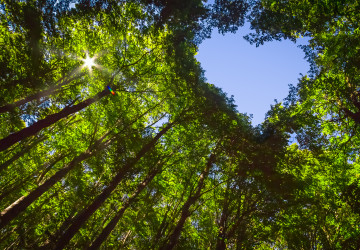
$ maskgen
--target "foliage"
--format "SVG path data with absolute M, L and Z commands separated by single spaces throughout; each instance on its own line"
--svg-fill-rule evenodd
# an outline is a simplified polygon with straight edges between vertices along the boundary
M 65 1 L 5 1 L 0 2 L 0 96 L 0 247 L 6 249 L 93 249 L 99 246 L 104 249 L 262 249 L 279 248 L 302 249 L 358 249 L 360 243 L 358 128 L 360 123 L 359 74 L 358 3 L 347 1 L 234 1 L 216 0 L 212 5 L 203 1 L 121 0 Z M 300 36 L 310 36 L 310 44 L 303 47 L 313 66 L 309 76 L 303 76 L 297 86 L 291 86 L 288 98 L 272 107 L 265 121 L 257 127 L 252 127 L 248 116 L 238 113 L 233 99 L 228 97 L 220 88 L 208 83 L 195 56 L 199 43 L 210 36 L 213 27 L 221 33 L 234 32 L 244 23 L 247 17 L 256 33 L 248 36 L 248 40 L 259 45 L 267 41 L 289 38 L 294 41 Z M 95 65 L 86 67 L 83 60 L 88 57 L 95 59 Z M 295 136 L 297 143 L 289 144 L 290 136 Z M 116 92 L 111 96 L 107 85 Z

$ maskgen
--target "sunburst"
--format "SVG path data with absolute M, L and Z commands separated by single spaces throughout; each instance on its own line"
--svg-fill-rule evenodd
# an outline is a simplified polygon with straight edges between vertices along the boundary
M 86 53 L 86 58 L 84 59 L 80 59 L 84 62 L 83 67 L 87 67 L 89 70 L 90 72 L 92 69 L 92 67 L 97 67 L 97 64 L 95 63 L 96 57 L 97 56 L 91 57 L 87 54 Z

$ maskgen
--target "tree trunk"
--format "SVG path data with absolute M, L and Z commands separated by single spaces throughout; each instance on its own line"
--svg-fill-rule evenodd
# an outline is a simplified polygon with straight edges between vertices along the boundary
M 23 188 L 29 181 L 33 179 L 33 174 L 29 174 L 28 176 L 19 180 L 18 180 L 11 184 L 6 187 L 2 188 L 2 190 L 0 196 L 0 201 L 5 198 L 9 195 L 21 188 Z
M 26 138 L 36 134 L 43 129 L 55 123 L 61 119 L 66 117 L 71 114 L 75 113 L 81 110 L 102 98 L 110 93 L 107 89 L 105 89 L 93 97 L 86 100 L 74 106 L 65 108 L 59 112 L 55 114 L 49 115 L 45 118 L 29 126 L 0 140 L 0 152 L 5 150 L 14 144 Z
M 60 238 L 57 243 L 55 249 L 62 249 L 69 243 L 72 238 L 86 221 L 105 201 L 109 197 L 113 191 L 121 181 L 127 172 L 132 169 L 133 166 L 149 151 L 154 147 L 157 142 L 173 125 L 173 123 L 169 123 L 166 127 L 159 132 L 151 141 L 142 147 L 142 148 L 133 160 L 127 163 L 117 174 L 109 184 L 97 198 L 85 209 L 76 217 L 73 223 L 64 233 Z
M 159 243 L 159 241 L 161 238 L 163 234 L 167 228 L 169 224 L 168 219 L 168 214 L 170 211 L 172 207 L 171 205 L 168 205 L 168 207 L 160 225 L 155 236 L 152 240 L 153 243 L 152 244 L 150 248 L 151 249 L 156 249 L 156 247 Z
M 28 183 L 29 182 L 34 179 L 34 175 L 37 175 L 41 171 L 40 169 L 36 171 L 31 173 L 25 178 L 23 178 L 19 180 L 14 181 L 15 184 L 8 185 L 8 188 L 4 191 L 1 192 L 0 197 L 0 201 L 4 198 L 8 196 L 10 194 L 16 191 L 21 188 L 24 188 Z M 64 154 L 59 156 L 53 161 L 54 162 L 44 164 L 44 166 L 48 166 L 46 167 L 46 171 L 49 171 L 51 168 L 53 166 L 58 162 L 70 154 Z M 35 182 L 39 185 L 41 182 L 38 177 L 37 181 Z M 45 169 L 40 177 L 43 178 L 45 174 Z
M 38 93 L 30 95 L 14 103 L 8 104 L 5 105 L 0 107 L 0 113 L 10 112 L 11 111 L 15 109 L 15 108 L 25 104 L 31 101 L 38 100 L 39 100 L 44 97 L 48 96 L 52 94 L 63 86 L 76 79 L 80 77 L 81 77 L 81 75 L 77 75 L 79 76 L 76 76 L 67 80 L 65 80 L 60 84 L 53 86 L 46 90 L 38 92 Z
M 34 179 L 34 176 L 38 174 L 41 170 L 40 169 L 36 171 L 31 173 L 26 177 L 19 180 L 20 179 L 14 180 L 14 182 L 13 183 L 4 188 L 3 189 L 0 195 L 0 201 L 4 198 L 8 196 L 10 194 L 18 190 L 19 189 L 24 188 L 28 183 L 29 182 Z M 46 168 L 50 168 L 54 165 L 59 161 L 66 157 L 66 156 L 70 154 L 65 154 L 57 157 L 53 162 L 44 164 L 44 166 L 49 166 Z M 36 180 L 37 185 L 38 184 L 40 183 L 39 180 Z
M 226 238 L 225 234 L 227 233 L 223 232 L 220 228 L 217 241 L 216 246 L 216 250 L 224 250 L 226 249 L 225 236 Z
M 42 136 L 41 136 L 33 142 L 31 144 L 27 145 L 22 149 L 14 155 L 8 160 L 2 164 L 0 166 L 0 173 L 5 170 L 6 170 L 8 166 L 9 166 L 14 162 L 31 150 L 31 149 L 39 143 L 45 140 L 48 137 Z
M 180 236 L 182 230 L 187 218 L 191 215 L 190 211 L 190 207 L 196 202 L 201 195 L 201 191 L 204 185 L 204 182 L 208 175 L 211 167 L 215 160 L 215 155 L 213 152 L 210 156 L 206 166 L 200 177 L 197 185 L 195 194 L 189 197 L 183 206 L 180 218 L 175 228 L 169 238 L 168 244 L 167 245 L 162 247 L 161 249 L 168 250 L 170 250 L 174 248 L 177 243 Z
M 219 229 L 216 246 L 216 250 L 224 250 L 226 249 L 226 245 L 225 241 L 226 237 L 226 231 L 227 229 L 226 224 L 229 213 L 228 195 L 229 189 L 229 183 L 228 183 L 225 194 L 223 207 L 221 216 L 219 224 Z
M 254 208 L 251 209 L 247 210 L 241 214 L 241 216 L 237 218 L 236 222 L 232 226 L 228 231 L 227 236 L 228 239 L 232 238 L 234 235 L 240 224 L 246 216 L 250 215 L 253 212 L 257 210 Z
M 120 210 L 116 213 L 115 217 L 111 220 L 92 244 L 89 248 L 90 249 L 95 249 L 93 250 L 100 248 L 101 244 L 105 241 L 115 227 L 125 211 L 135 200 L 136 198 L 143 190 L 152 180 L 160 171 L 160 169 L 154 169 L 156 170 L 150 172 L 146 177 L 145 180 L 138 185 L 136 190 L 129 198 L 124 204 Z
M 355 113 L 346 108 L 342 108 L 342 109 L 347 117 L 351 118 L 353 120 L 358 124 L 360 124 L 360 112 L 357 112 Z
M 82 153 L 78 156 L 73 159 L 68 165 L 60 170 L 38 187 L 29 194 L 27 196 L 23 196 L 16 201 L 4 210 L 1 212 L 0 221 L 0 228 L 5 227 L 8 223 L 22 212 L 38 198 L 44 193 L 50 189 L 53 185 L 59 181 L 71 170 L 80 163 L 85 160 L 89 158 L 93 155 L 93 151 L 88 149 L 88 150 Z M 110 141 L 110 139 L 105 142 L 101 142 L 104 138 L 102 137 L 95 143 L 91 146 L 96 146 L 95 150 L 99 150 L 103 149 L 107 147 Z
M 70 155 L 70 153 L 66 153 L 68 154 L 61 154 L 54 158 L 52 162 L 48 162 L 43 165 L 43 170 L 39 177 L 37 178 L 36 182 L 38 185 L 41 184 L 42 181 L 45 176 L 51 169 L 54 166 L 60 161 L 64 159 L 66 157 Z

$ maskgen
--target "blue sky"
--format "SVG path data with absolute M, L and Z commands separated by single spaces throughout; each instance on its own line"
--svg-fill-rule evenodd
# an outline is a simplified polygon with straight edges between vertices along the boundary
M 258 47 L 250 44 L 242 37 L 251 32 L 249 28 L 249 23 L 244 26 L 240 28 L 236 34 L 229 33 L 224 36 L 214 31 L 211 38 L 204 41 L 199 47 L 197 58 L 205 71 L 205 75 L 209 83 L 211 83 L 223 89 L 229 96 L 234 95 L 235 103 L 238 107 L 238 111 L 242 113 L 253 114 L 252 125 L 257 125 L 263 121 L 265 117 L 265 113 L 270 109 L 270 105 L 275 103 L 274 98 L 281 102 L 287 95 L 289 90 L 288 85 L 292 84 L 296 85 L 301 73 L 305 75 L 309 69 L 309 64 L 304 58 L 304 52 L 296 46 L 306 43 L 305 38 L 295 44 L 287 40 L 279 42 L 278 41 L 270 42 Z

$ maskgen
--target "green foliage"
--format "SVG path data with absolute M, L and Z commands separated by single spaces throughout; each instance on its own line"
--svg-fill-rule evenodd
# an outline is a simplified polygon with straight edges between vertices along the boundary
M 20 139 L 0 152 L 0 247 L 22 249 L 52 249 L 62 244 L 66 232 L 73 230 L 66 249 L 84 249 L 90 247 L 100 235 L 102 249 L 255 249 L 289 248 L 294 249 L 358 249 L 360 243 L 358 128 L 360 123 L 359 76 L 359 21 L 358 3 L 347 1 L 217 1 L 212 5 L 206 5 L 204 1 L 165 1 L 159 0 L 101 1 L 47 1 L 1 1 L 0 6 L 0 106 L 0 142 L 11 141 L 12 135 L 46 124 L 33 134 L 24 133 Z M 233 98 L 228 98 L 221 89 L 205 81 L 204 72 L 195 58 L 198 44 L 216 28 L 222 33 L 235 32 L 247 16 L 256 33 L 248 36 L 248 40 L 259 45 L 267 41 L 289 38 L 294 41 L 301 36 L 311 36 L 310 45 L 303 47 L 312 66 L 311 75 L 302 77 L 297 86 L 291 86 L 289 95 L 285 102 L 275 104 L 262 124 L 255 128 L 251 126 L 250 118 L 237 112 Z M 94 56 L 96 65 L 90 68 L 84 66 L 82 59 Z M 81 107 L 57 120 L 53 118 L 75 107 Z M 89 216 L 81 223 L 77 219 L 85 210 Z M 107 236 L 101 236 L 117 217 Z M 116 94 L 111 95 L 106 86 L 112 87 Z M 289 139 L 295 136 L 297 142 L 290 145 Z

